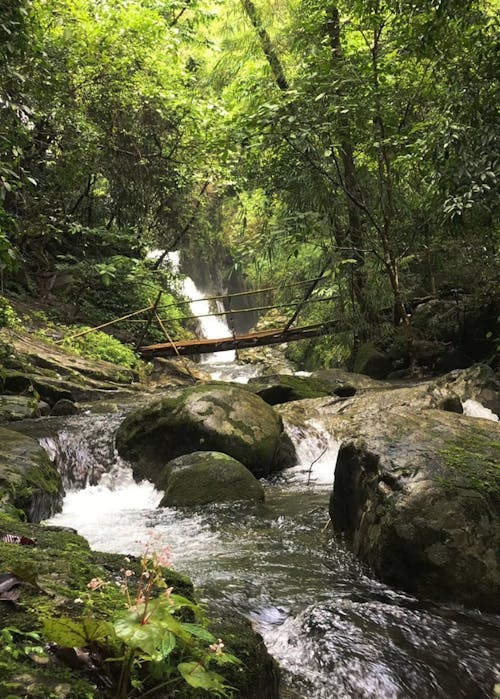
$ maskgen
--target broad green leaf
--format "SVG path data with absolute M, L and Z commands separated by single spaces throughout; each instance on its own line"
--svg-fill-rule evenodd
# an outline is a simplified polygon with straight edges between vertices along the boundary
M 216 638 L 205 628 L 199 625 L 195 624 L 187 623 L 183 623 L 182 628 L 192 635 L 205 641 L 212 643 L 216 641 Z
M 186 663 L 181 663 L 177 666 L 180 673 L 186 682 L 191 686 L 197 688 L 201 688 L 210 691 L 223 691 L 224 687 L 223 678 L 219 675 L 211 671 L 207 671 L 200 663 L 194 661 Z
M 115 632 L 118 638 L 131 648 L 139 649 L 151 655 L 155 654 L 160 646 L 165 632 L 161 627 L 155 624 L 148 623 L 144 624 L 137 620 L 137 616 L 130 615 L 114 622 Z
M 73 620 L 69 618 L 62 617 L 60 618 L 48 618 L 44 620 L 44 633 L 47 638 L 61 646 L 68 647 L 84 647 L 94 641 L 98 641 L 106 639 L 113 631 L 112 625 L 106 622 L 88 617 L 80 620 Z

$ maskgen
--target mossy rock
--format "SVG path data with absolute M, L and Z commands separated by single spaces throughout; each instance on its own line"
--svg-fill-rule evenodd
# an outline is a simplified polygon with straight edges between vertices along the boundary
M 264 500 L 264 490 L 260 483 L 245 466 L 226 454 L 211 451 L 207 452 L 196 452 L 178 457 L 167 464 L 158 485 L 165 491 L 160 507 L 169 507 L 203 505 L 208 503 L 231 502 L 247 500 L 258 502 Z
M 252 629 L 250 622 L 239 614 L 234 614 L 231 618 L 226 615 L 222 618 L 215 613 L 211 613 L 210 629 L 215 636 L 222 639 L 225 645 L 224 649 L 233 654 L 242 661 L 241 665 L 229 665 L 225 674 L 228 684 L 235 688 L 237 699 L 276 699 L 282 696 L 280 692 L 280 674 L 278 664 L 267 651 L 263 638 Z
M 0 639 L 0 697 L 12 696 L 33 699 L 113 699 L 116 695 L 103 680 L 107 675 L 102 671 L 99 654 L 94 656 L 96 668 L 83 664 L 77 669 L 72 662 L 64 663 L 69 654 L 57 655 L 56 648 L 46 654 L 44 665 L 37 663 L 25 648 L 31 645 L 40 645 L 47 648 L 43 630 L 44 619 L 62 616 L 77 621 L 87 614 L 96 619 L 110 620 L 116 616 L 117 611 L 125 607 L 125 597 L 121 590 L 127 569 L 127 580 L 133 590 L 141 571 L 141 561 L 135 557 L 93 552 L 84 538 L 70 530 L 20 522 L 0 513 L 0 532 L 36 539 L 36 545 L 19 545 L 0 542 L 0 573 L 12 573 L 20 579 L 20 596 L 16 604 L 0 600 L 0 616 L 3 628 L 15 628 L 14 641 L 8 648 Z M 276 665 L 267 652 L 260 636 L 253 631 L 244 618 L 221 622 L 216 618 L 210 622 L 214 633 L 224 639 L 225 649 L 239 657 L 243 664 L 218 668 L 227 683 L 237 688 L 240 696 L 249 699 L 278 699 Z M 196 601 L 191 581 L 175 571 L 163 568 L 162 574 L 167 585 L 173 587 L 175 593 Z M 177 694 L 184 699 L 194 699 L 207 694 L 186 685 Z M 98 591 L 90 592 L 87 584 L 94 578 L 100 578 L 104 583 Z M 110 663 L 107 671 L 119 675 L 120 663 Z M 151 699 L 164 699 L 164 690 L 150 692 Z M 40 635 L 40 642 L 21 634 L 34 632 Z M 91 598 L 92 604 L 87 613 L 82 602 Z
M 455 601 L 493 612 L 500 612 L 500 429 L 497 423 L 437 410 L 424 410 L 413 413 L 404 408 L 398 413 L 380 410 L 375 421 L 360 420 L 346 412 L 341 418 L 357 436 L 345 441 L 339 453 L 330 510 L 335 529 L 344 534 L 357 555 L 371 566 L 382 579 L 420 595 Z
M 0 395 L 0 422 L 11 422 L 39 417 L 46 415 L 50 412 L 50 408 L 45 402 L 39 401 L 36 397 L 7 395 Z
M 261 376 L 250 379 L 247 388 L 261 397 L 264 401 L 270 405 L 275 405 L 293 401 L 314 398 L 323 397 L 330 394 L 320 382 L 313 378 L 292 376 L 294 375 L 284 375 L 266 376 Z
M 365 343 L 358 348 L 352 360 L 351 359 L 353 373 L 365 374 L 374 379 L 385 379 L 392 370 L 392 363 L 389 357 L 384 354 L 371 343 Z
M 229 455 L 242 463 L 257 477 L 266 476 L 293 461 L 293 455 L 285 450 L 286 440 L 281 419 L 261 398 L 243 389 L 223 384 L 211 384 L 189 388 L 178 397 L 166 399 L 139 410 L 127 417 L 118 430 L 116 437 L 116 446 L 121 456 L 133 463 L 135 478 L 147 478 L 156 483 L 167 460 L 195 451 L 218 451 Z
M 34 374 L 27 374 L 23 372 L 6 372 L 2 379 L 2 390 L 7 393 L 20 394 L 30 392 L 34 392 L 50 405 L 54 405 L 57 401 L 63 399 L 72 400 L 72 392 L 62 385 L 61 379 L 56 377 L 52 378 L 39 376 Z
M 0 600 L 0 615 L 3 627 L 13 627 L 21 632 L 40 633 L 43 646 L 43 618 L 60 616 L 79 620 L 84 612 L 82 601 L 92 597 L 91 616 L 98 619 L 111 619 L 124 604 L 124 597 L 119 586 L 125 582 L 124 570 L 129 568 L 134 574 L 130 579 L 132 586 L 141 570 L 140 560 L 134 557 L 93 552 L 85 539 L 73 531 L 19 522 L 0 513 L 0 532 L 36 539 L 36 545 L 19 545 L 0 542 L 0 572 L 14 573 L 21 581 L 19 599 L 16 605 Z M 38 645 L 33 641 L 16 633 L 13 651 L 17 658 L 0 643 L 0 697 L 12 696 L 42 699 L 61 697 L 65 699 L 112 699 L 112 694 L 100 680 L 103 676 L 101 671 L 93 672 L 83 665 L 80 672 L 49 653 L 47 664 L 39 665 L 22 649 L 27 645 Z M 193 599 L 193 586 L 187 578 L 169 569 L 163 569 L 164 580 L 179 594 Z M 99 591 L 90 594 L 87 583 L 94 578 L 101 578 L 105 584 Z
M 33 523 L 49 517 L 57 511 L 61 505 L 63 493 L 61 478 L 55 467 L 50 461 L 46 453 L 34 439 L 10 430 L 0 428 L 0 510 L 9 510 L 13 507 L 22 511 Z

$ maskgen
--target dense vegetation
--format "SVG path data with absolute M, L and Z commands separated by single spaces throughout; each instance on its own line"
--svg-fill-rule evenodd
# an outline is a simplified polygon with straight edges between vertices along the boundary
M 339 320 L 337 340 L 324 337 L 312 349 L 302 344 L 292 350 L 296 359 L 327 364 L 343 360 L 350 351 L 368 340 L 379 346 L 395 345 L 404 362 L 420 361 L 430 341 L 450 342 L 450 335 L 432 330 L 432 316 L 417 321 L 416 307 L 424 300 L 440 301 L 443 323 L 458 313 L 462 330 L 469 318 L 480 319 L 465 350 L 473 358 L 494 359 L 496 349 L 499 196 L 496 185 L 499 151 L 496 115 L 498 2 L 494 0 L 275 0 L 130 0 L 104 4 L 98 0 L 2 0 L 0 35 L 0 277 L 2 293 L 44 298 L 64 322 L 95 325 L 148 305 L 161 289 L 166 291 L 160 312 L 174 337 L 182 331 L 170 304 L 179 294 L 174 276 L 146 259 L 147 249 L 183 250 L 187 265 L 221 285 L 245 277 L 251 285 L 281 284 L 281 303 L 296 295 L 290 281 L 327 276 L 313 294 L 331 300 L 309 306 L 301 315 L 301 321 Z M 115 332 L 131 341 L 139 331 L 132 320 Z

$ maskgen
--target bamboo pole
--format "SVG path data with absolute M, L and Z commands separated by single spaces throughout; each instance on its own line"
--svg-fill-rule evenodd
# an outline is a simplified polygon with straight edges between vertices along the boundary
M 67 340 L 71 340 L 89 333 L 94 332 L 124 320 L 126 320 L 132 317 L 151 310 L 152 306 L 151 305 L 147 307 L 113 320 L 105 323 L 69 336 L 63 338 L 59 340 L 57 340 L 55 344 L 59 344 Z
M 145 336 L 152 322 L 154 314 L 155 315 L 163 293 L 163 290 L 160 290 L 154 303 L 151 307 L 151 309 L 145 325 L 138 340 L 137 341 L 135 347 L 136 352 L 142 344 Z M 150 302 L 151 304 L 151 299 L 148 299 Z
M 190 368 L 185 361 L 185 358 L 181 356 L 174 342 L 165 326 L 162 321 L 159 317 L 156 308 L 154 312 L 157 321 L 168 340 L 170 344 L 173 348 L 178 358 L 193 381 L 196 382 L 197 380 L 192 373 Z
M 284 329 L 285 333 L 295 321 L 299 315 L 301 311 L 308 301 L 311 294 L 312 294 L 320 280 L 324 277 L 326 271 L 331 262 L 330 258 L 324 265 L 318 278 L 312 281 L 309 287 L 306 291 L 306 293 L 301 303 L 299 303 L 294 313 L 290 319 L 285 326 Z

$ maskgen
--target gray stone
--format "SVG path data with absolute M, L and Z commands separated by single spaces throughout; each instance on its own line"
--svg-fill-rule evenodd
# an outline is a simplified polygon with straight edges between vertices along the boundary
M 61 399 L 56 402 L 52 408 L 51 413 L 52 416 L 69 416 L 78 414 L 80 411 L 79 409 L 73 401 L 66 399 Z
M 38 522 L 49 517 L 59 509 L 62 503 L 63 489 L 60 475 L 36 440 L 13 431 L 0 428 L 0 511 L 10 511 L 14 508 L 21 510 L 27 515 L 29 521 Z
M 160 470 L 168 460 L 195 451 L 218 451 L 228 454 L 242 463 L 257 477 L 266 476 L 286 465 L 293 463 L 294 455 L 284 434 L 281 418 L 259 397 L 243 389 L 221 384 L 210 384 L 187 389 L 179 396 L 154 403 L 128 416 L 119 428 L 116 437 L 116 445 L 120 455 L 133 463 L 135 476 L 140 479 L 147 478 L 156 482 Z
M 202 451 L 178 457 L 167 464 L 158 484 L 165 492 L 160 506 L 164 507 L 173 506 L 190 506 L 221 502 L 248 501 L 262 501 L 264 497 L 264 490 L 260 483 L 245 466 L 226 454 L 210 451 Z
M 494 612 L 500 611 L 500 431 L 498 424 L 436 410 L 391 412 L 380 412 L 376 423 L 355 421 L 357 436 L 345 441 L 339 453 L 330 510 L 334 529 L 345 534 L 355 553 L 383 579 L 417 594 L 453 600 Z

